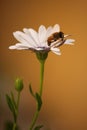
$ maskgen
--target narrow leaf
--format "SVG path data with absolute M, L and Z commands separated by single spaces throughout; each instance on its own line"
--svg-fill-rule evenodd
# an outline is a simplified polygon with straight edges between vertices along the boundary
M 31 84 L 29 84 L 29 90 L 32 96 L 35 97 L 34 93 L 33 92 Z
M 14 98 L 13 92 L 11 92 L 11 98 L 15 108 L 16 110 L 17 106 L 16 102 Z
M 14 111 L 14 107 L 11 99 L 10 96 L 6 95 L 6 97 L 7 103 L 9 107 L 12 112 Z
M 6 95 L 6 97 L 7 103 L 10 109 L 13 114 L 14 118 L 15 121 L 16 119 L 16 110 L 14 105 L 10 96 Z

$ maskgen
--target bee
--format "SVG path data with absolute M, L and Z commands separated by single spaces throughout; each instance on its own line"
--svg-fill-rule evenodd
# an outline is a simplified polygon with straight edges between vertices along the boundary
M 52 35 L 48 37 L 47 42 L 48 42 L 48 46 L 50 46 L 52 42 L 54 42 L 60 39 L 62 42 L 64 39 L 64 33 L 60 31 L 61 32 L 56 32 L 52 34 Z

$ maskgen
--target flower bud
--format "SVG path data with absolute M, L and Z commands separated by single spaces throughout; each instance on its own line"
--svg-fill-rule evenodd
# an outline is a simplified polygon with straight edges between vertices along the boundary
M 15 82 L 15 88 L 18 92 L 22 91 L 23 87 L 23 81 L 24 80 L 17 78 Z

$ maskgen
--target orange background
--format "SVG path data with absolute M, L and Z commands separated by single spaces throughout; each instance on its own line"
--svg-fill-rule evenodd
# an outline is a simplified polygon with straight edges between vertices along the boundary
M 53 25 L 57 23 L 61 26 L 61 30 L 67 34 L 72 34 L 71 38 L 75 39 L 76 41 L 74 46 L 65 45 L 60 48 L 63 55 L 58 56 L 50 52 L 47 60 L 45 66 L 45 73 L 43 95 L 43 106 L 39 117 L 38 122 L 44 124 L 44 130 L 87 130 L 87 34 L 87 1 L 85 0 L 26 0 L 1 0 L 0 3 L 0 123 L 0 129 L 3 129 L 5 121 L 12 119 L 12 115 L 6 103 L 5 96 L 6 93 L 10 93 L 10 91 L 14 91 L 15 95 L 17 94 L 14 90 L 14 80 L 18 77 L 24 78 L 23 79 L 25 87 L 22 92 L 21 97 L 19 115 L 18 121 L 21 126 L 21 130 L 27 130 L 33 114 L 35 110 L 35 103 L 29 92 L 28 88 L 28 84 L 31 83 L 34 91 L 38 91 L 39 81 L 39 71 L 40 73 L 39 63 L 36 58 L 35 54 L 28 51 L 18 51 L 16 50 L 12 51 L 7 48 L 12 44 L 14 44 L 17 42 L 13 36 L 12 33 L 17 30 L 21 30 L 26 27 L 27 28 L 33 28 L 37 30 L 41 23 L 47 27 Z

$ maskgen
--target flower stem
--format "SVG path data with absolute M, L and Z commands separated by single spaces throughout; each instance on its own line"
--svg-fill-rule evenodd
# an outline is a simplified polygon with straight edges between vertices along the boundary
M 17 104 L 17 113 L 18 115 L 18 110 L 20 98 L 20 92 L 18 92 Z
M 33 128 L 35 124 L 39 114 L 39 111 L 37 109 L 33 117 L 32 122 L 30 126 L 29 130 L 33 130 Z
M 18 112 L 19 103 L 20 97 L 20 92 L 18 92 L 17 101 L 17 106 L 15 110 L 16 114 L 16 117 L 14 118 L 13 129 L 11 130 L 16 130 L 17 128 L 17 124 Z
M 40 90 L 39 93 L 41 97 L 42 95 L 43 85 L 44 73 L 44 65 L 45 61 L 43 60 L 39 63 L 41 63 L 41 67 L 40 76 Z
M 43 85 L 44 71 L 44 66 L 45 60 L 41 60 L 40 63 L 40 83 L 39 94 L 40 98 L 42 95 Z M 36 110 L 36 111 L 33 117 L 29 130 L 33 130 L 33 128 L 35 125 L 39 114 L 40 110 L 38 110 L 38 104 Z
M 17 126 L 17 125 L 14 121 L 13 128 L 12 130 L 16 130 Z

